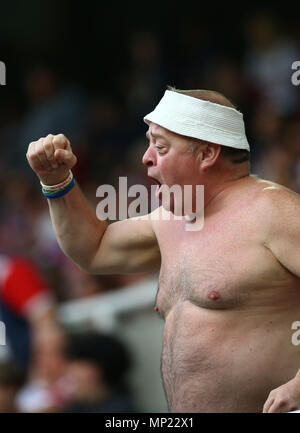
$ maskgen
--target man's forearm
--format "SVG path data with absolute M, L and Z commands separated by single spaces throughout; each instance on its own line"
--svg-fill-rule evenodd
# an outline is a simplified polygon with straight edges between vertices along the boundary
M 51 218 L 58 242 L 64 253 L 77 263 L 83 269 L 87 271 L 98 249 L 103 235 L 106 229 L 107 225 L 104 221 L 100 221 L 97 217 L 94 209 L 90 206 L 77 184 L 72 190 L 61 198 L 52 199 L 48 199 Z
M 88 271 L 93 260 L 98 250 L 103 235 L 107 227 L 106 223 L 97 219 L 96 213 L 89 204 L 77 185 L 74 182 L 73 176 L 71 171 L 76 163 L 77 159 L 73 152 L 69 141 L 63 134 L 53 135 L 48 133 L 47 137 L 41 137 L 38 141 L 30 143 L 26 154 L 28 162 L 42 183 L 42 192 L 48 199 L 53 226 L 56 233 L 57 239 L 62 250 L 82 268 Z

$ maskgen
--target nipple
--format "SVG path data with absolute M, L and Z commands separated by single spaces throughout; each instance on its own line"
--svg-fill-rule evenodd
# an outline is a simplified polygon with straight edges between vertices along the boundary
M 154 309 L 156 312 L 159 312 L 159 310 L 157 306 L 155 306 Z
M 208 298 L 212 300 L 216 300 L 220 298 L 220 294 L 216 291 L 211 291 L 210 293 L 209 291 Z

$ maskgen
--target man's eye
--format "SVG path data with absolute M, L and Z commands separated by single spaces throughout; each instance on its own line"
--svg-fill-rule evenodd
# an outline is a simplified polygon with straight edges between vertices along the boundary
M 165 148 L 162 146 L 155 146 L 157 150 L 161 150 Z

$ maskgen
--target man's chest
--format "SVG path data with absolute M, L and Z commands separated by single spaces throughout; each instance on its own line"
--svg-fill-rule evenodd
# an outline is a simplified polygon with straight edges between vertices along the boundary
M 177 303 L 181 301 L 189 301 L 201 307 L 216 309 L 220 308 L 225 309 L 243 305 L 261 296 L 268 290 L 287 284 L 288 274 L 271 253 L 264 245 L 263 240 L 250 226 L 235 225 L 234 229 L 231 225 L 216 228 L 210 227 L 200 233 L 179 233 L 177 237 L 172 231 L 165 230 L 160 242 L 162 261 L 157 298 L 157 302 L 162 310 L 168 310 Z

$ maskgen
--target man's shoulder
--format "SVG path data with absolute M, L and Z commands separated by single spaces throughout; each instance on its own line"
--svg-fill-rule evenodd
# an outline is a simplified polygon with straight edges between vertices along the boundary
M 270 181 L 258 178 L 256 178 L 257 184 L 257 198 L 260 203 L 267 208 L 275 207 L 276 209 L 281 208 L 288 206 L 296 206 L 300 204 L 300 195 L 294 191 L 280 184 Z
M 277 183 L 262 179 L 256 178 L 256 189 L 255 193 L 256 199 L 256 208 L 258 213 L 263 219 L 263 221 L 277 224 L 281 222 L 286 222 L 291 218 L 300 218 L 300 195 L 288 188 Z
M 262 222 L 258 224 L 261 229 L 260 233 L 262 234 L 263 244 L 286 269 L 296 276 L 300 278 L 299 260 L 298 260 L 300 240 L 300 196 L 295 192 L 278 184 L 270 183 L 265 185 L 259 193 L 259 210 L 257 221 Z

